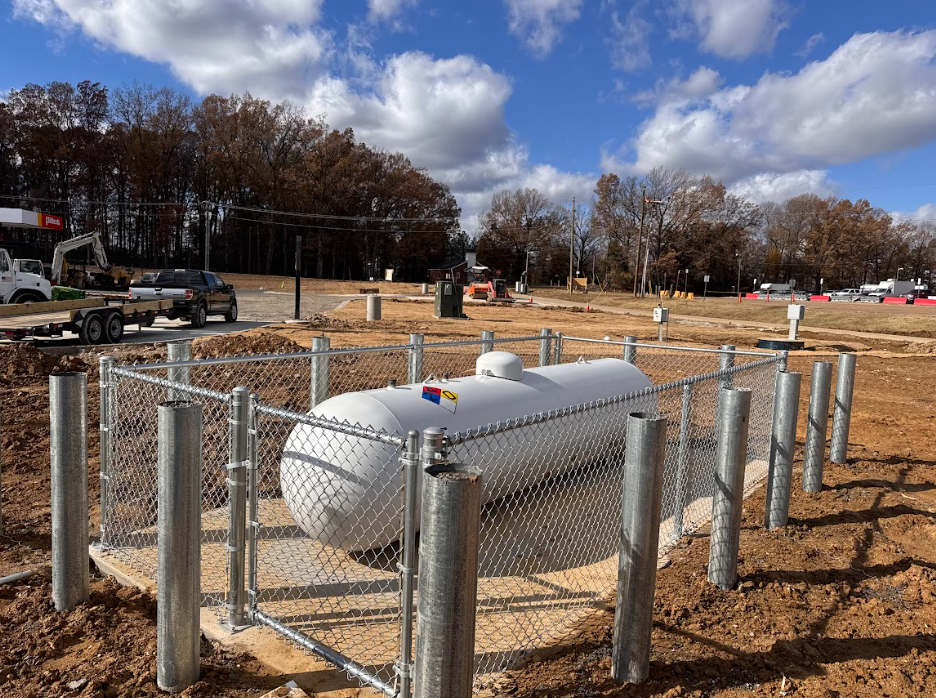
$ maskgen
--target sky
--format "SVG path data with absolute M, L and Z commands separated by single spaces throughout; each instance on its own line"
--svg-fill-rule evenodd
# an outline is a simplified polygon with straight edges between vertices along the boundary
M 134 82 L 178 87 L 192 95 L 243 93 L 276 101 L 288 99 L 336 128 L 353 127 L 359 141 L 402 153 L 451 188 L 463 210 L 463 227 L 474 234 L 478 216 L 496 191 L 533 186 L 561 205 L 589 201 L 600 174 L 641 175 L 657 165 L 711 175 L 753 202 L 778 201 L 803 193 L 861 198 L 905 218 L 936 221 L 936 8 L 934 0 L 655 0 L 93 0 L 0 0 L 0 93 L 30 83 L 97 81 L 111 87 Z

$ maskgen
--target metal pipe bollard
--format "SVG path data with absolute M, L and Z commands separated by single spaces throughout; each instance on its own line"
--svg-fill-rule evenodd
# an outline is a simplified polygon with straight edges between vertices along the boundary
M 539 366 L 547 366 L 551 364 L 552 346 L 552 332 L 551 328 L 540 328 L 540 336 L 544 338 L 540 340 L 539 357 Z
M 178 693 L 195 683 L 199 676 L 200 543 L 201 529 L 202 409 L 199 403 L 178 401 L 162 403 L 158 408 L 158 519 L 157 616 L 157 685 L 162 690 Z
M 812 371 L 810 397 L 807 428 L 804 450 L 804 460 L 802 480 L 802 489 L 806 492 L 819 492 L 822 488 L 823 474 L 832 371 L 832 362 L 814 362 Z
M 493 340 L 495 335 L 494 331 L 488 330 L 482 330 L 481 337 L 482 342 L 481 344 L 480 353 L 483 354 L 490 352 L 494 350 L 494 345 Z
M 87 454 L 87 374 L 76 372 L 52 373 L 49 378 L 50 416 L 52 565 L 52 598 L 57 611 L 68 611 L 89 599 L 90 573 L 88 546 L 89 532 Z
M 623 360 L 628 363 L 635 364 L 636 360 L 637 346 L 636 348 L 637 336 L 625 336 L 624 339 L 625 344 L 623 350 Z
M 192 344 L 191 340 L 183 340 L 167 343 L 167 353 L 169 362 L 191 361 L 191 348 Z M 186 385 L 190 385 L 190 367 L 187 366 L 167 368 L 167 380 Z M 190 396 L 187 392 L 170 388 L 167 397 L 169 401 L 187 400 Z
M 408 433 L 406 447 L 401 459 L 403 474 L 403 489 L 404 495 L 401 537 L 402 561 L 399 567 L 401 578 L 401 618 L 400 658 L 397 668 L 397 673 L 400 677 L 400 685 L 399 696 L 409 697 L 411 693 L 412 673 L 414 576 L 416 569 L 417 554 L 416 531 L 419 513 L 418 509 L 420 480 L 420 466 L 419 433 L 413 430 Z
M 373 294 L 366 297 L 366 321 L 376 321 L 381 320 L 382 315 L 381 310 L 381 296 Z
M 683 393 L 681 409 L 679 439 L 677 455 L 676 494 L 676 509 L 674 515 L 674 534 L 676 539 L 681 538 L 684 532 L 684 516 L 688 498 L 690 478 L 690 444 L 692 427 L 691 414 L 693 383 L 686 383 L 683 387 Z
M 789 507 L 792 485 L 793 460 L 796 438 L 796 431 L 801 381 L 801 373 L 781 371 L 777 375 L 765 506 L 764 525 L 768 530 L 786 526 L 789 515 Z
M 473 678 L 480 514 L 482 478 L 479 470 L 465 466 L 441 463 L 427 468 L 423 474 L 423 496 L 420 541 L 420 570 L 414 698 L 471 698 Z
M 247 490 L 249 390 L 245 387 L 235 387 L 231 394 L 231 414 L 229 422 L 229 457 L 227 482 L 229 491 L 229 520 L 227 546 L 228 564 L 227 629 L 232 632 L 245 625 L 245 608 L 246 590 L 245 586 Z
M 717 429 L 715 488 L 712 511 L 708 576 L 709 581 L 723 589 L 731 589 L 736 583 L 745 470 L 751 398 L 751 391 L 746 389 L 722 388 L 720 392 L 720 408 Z
M 115 364 L 113 357 L 103 356 L 99 358 L 99 388 L 100 392 L 99 407 L 100 513 L 100 539 L 99 543 L 102 548 L 109 546 L 108 532 L 110 513 L 110 487 L 111 435 L 113 427 L 113 385 L 111 371 Z
M 328 398 L 329 386 L 329 366 L 330 358 L 328 354 L 312 356 L 311 361 L 310 398 L 310 410 Z M 328 352 L 330 348 L 330 338 L 323 336 L 312 338 L 312 352 Z
M 413 384 L 422 382 L 424 373 L 423 366 L 423 362 L 424 350 L 422 345 L 424 344 L 424 334 L 412 333 L 409 336 L 409 343 L 413 346 L 409 349 L 408 364 L 408 377 L 407 382 Z
M 830 450 L 830 462 L 835 463 L 847 463 L 847 455 L 856 362 L 856 354 L 842 353 L 839 358 L 836 386 L 834 411 Z
M 653 610 L 659 541 L 659 523 L 661 515 L 666 427 L 666 418 L 645 414 L 628 415 L 622 514 L 619 547 L 617 591 L 612 654 L 612 678 L 619 683 L 638 683 L 648 678 Z

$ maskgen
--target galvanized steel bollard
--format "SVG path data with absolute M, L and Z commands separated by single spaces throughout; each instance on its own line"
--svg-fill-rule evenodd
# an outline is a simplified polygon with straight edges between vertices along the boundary
M 681 409 L 679 438 L 677 456 L 676 491 L 676 509 L 674 515 L 674 534 L 676 539 L 681 538 L 684 531 L 684 515 L 688 500 L 690 477 L 690 446 L 692 426 L 691 417 L 691 410 L 693 390 L 693 383 L 686 383 L 683 387 L 683 392 Z
M 99 543 L 102 548 L 109 546 L 108 532 L 110 513 L 110 492 L 111 437 L 113 426 L 113 380 L 111 372 L 115 364 L 113 357 L 103 356 L 99 358 L 99 438 L 100 488 L 100 539 Z
M 167 342 L 167 353 L 169 362 L 182 362 L 191 360 L 191 348 L 192 344 L 191 340 L 181 340 L 183 341 Z M 190 385 L 190 366 L 181 366 L 167 368 L 167 379 L 172 382 L 186 385 Z M 191 396 L 185 391 L 170 388 L 167 397 L 169 401 L 187 400 Z
M 442 462 L 425 470 L 423 474 L 423 497 L 420 540 L 419 593 L 414 698 L 468 698 L 472 695 L 481 493 L 482 486 L 480 470 Z
M 229 457 L 227 482 L 229 491 L 229 519 L 227 544 L 228 564 L 227 629 L 233 632 L 245 625 L 245 606 L 246 590 L 245 586 L 247 490 L 249 390 L 245 387 L 235 387 L 231 394 L 231 414 L 229 422 Z
M 52 599 L 57 611 L 68 611 L 89 598 L 90 572 L 88 549 L 89 532 L 87 450 L 87 374 L 76 372 L 52 373 L 49 378 L 50 418 L 52 564 Z
M 406 447 L 401 457 L 404 499 L 403 504 L 403 523 L 401 535 L 402 562 L 399 567 L 401 578 L 401 627 L 400 658 L 397 664 L 397 673 L 400 678 L 399 696 L 410 696 L 412 680 L 413 618 L 414 579 L 417 559 L 416 528 L 419 515 L 420 460 L 419 433 L 413 429 L 407 436 Z
M 329 386 L 329 354 L 321 354 L 311 357 L 310 402 L 310 410 L 328 398 Z M 330 348 L 330 338 L 323 336 L 312 338 L 312 352 L 328 352 Z
M 422 345 L 424 344 L 424 334 L 412 333 L 409 336 L 409 343 L 413 346 L 409 349 L 408 364 L 408 377 L 407 382 L 413 384 L 422 382 L 424 373 L 423 366 L 423 362 L 424 350 Z
M 366 302 L 366 321 L 376 321 L 381 320 L 382 315 L 381 310 L 381 297 L 378 295 L 367 295 Z
M 657 564 L 666 436 L 666 418 L 644 414 L 630 414 L 627 421 L 626 455 L 618 565 L 617 596 L 614 625 L 612 664 L 612 678 L 619 683 L 639 683 L 649 676 L 649 661 Z
M 480 351 L 481 354 L 485 354 L 494 350 L 494 345 L 493 340 L 495 335 L 494 331 L 488 330 L 483 330 L 481 336 L 482 341 Z
M 801 373 L 781 371 L 777 375 L 765 507 L 764 525 L 769 530 L 787 525 L 792 484 L 793 458 L 795 446 L 799 399 L 801 383 Z
M 830 462 L 835 463 L 847 463 L 847 455 L 856 362 L 856 354 L 842 353 L 839 357 L 835 397 L 835 403 L 830 450 Z
M 818 362 L 813 363 L 807 430 L 805 439 L 802 489 L 806 492 L 820 492 L 822 485 L 831 383 L 832 369 L 832 362 Z
M 623 360 L 628 363 L 635 364 L 636 360 L 637 346 L 636 348 L 637 336 L 625 336 L 624 339 Z
M 202 407 L 197 403 L 179 401 L 162 403 L 158 408 L 158 523 L 157 614 L 157 685 L 162 690 L 178 693 L 195 683 L 199 676 L 199 644 L 201 500 L 202 441 Z
M 751 397 L 751 391 L 746 389 L 722 388 L 720 392 L 720 409 L 717 427 L 715 489 L 713 500 L 708 577 L 709 581 L 723 589 L 730 589 L 736 583 L 742 507 Z
M 546 366 L 551 364 L 552 346 L 552 332 L 551 328 L 540 328 L 540 336 L 544 338 L 540 340 L 539 357 L 539 366 Z

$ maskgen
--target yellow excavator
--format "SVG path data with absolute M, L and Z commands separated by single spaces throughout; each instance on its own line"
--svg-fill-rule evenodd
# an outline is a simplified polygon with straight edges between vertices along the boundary
M 132 269 L 121 269 L 109 263 L 99 232 L 94 232 L 66 240 L 55 246 L 51 271 L 51 281 L 54 286 L 65 286 L 78 289 L 93 288 L 111 290 L 126 290 L 132 279 Z M 67 252 L 90 245 L 96 262 L 101 271 L 89 275 L 80 270 L 70 268 L 64 256 Z

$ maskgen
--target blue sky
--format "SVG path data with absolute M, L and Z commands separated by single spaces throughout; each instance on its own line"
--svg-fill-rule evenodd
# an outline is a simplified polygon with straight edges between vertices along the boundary
M 194 96 L 245 91 L 270 100 L 288 98 L 338 128 L 352 126 L 368 144 L 398 150 L 451 186 L 463 208 L 466 227 L 473 233 L 473 218 L 499 189 L 536 186 L 558 203 L 588 199 L 600 173 L 640 174 L 657 165 L 713 175 L 754 201 L 779 200 L 804 192 L 869 199 L 874 205 L 920 219 L 936 219 L 936 2 L 927 0 L 886 3 L 863 0 L 519 0 L 444 2 L 433 0 L 131 0 L 5 0 L 0 6 L 0 91 L 34 82 L 96 80 L 113 87 L 131 81 L 180 87 Z

